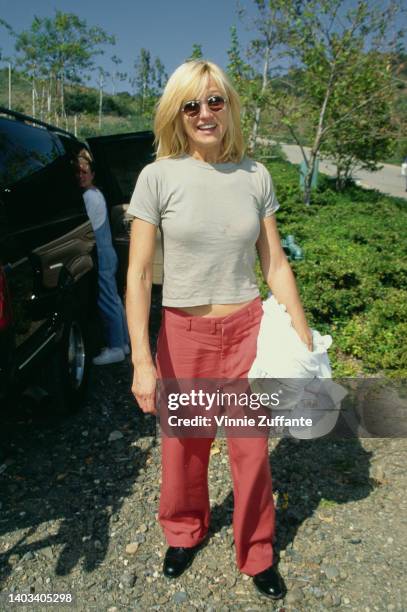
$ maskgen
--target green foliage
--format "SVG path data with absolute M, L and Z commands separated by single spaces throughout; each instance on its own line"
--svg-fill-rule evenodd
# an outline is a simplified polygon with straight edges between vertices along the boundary
M 203 58 L 203 53 L 201 44 L 194 43 L 192 47 L 192 51 L 190 56 L 189 56 L 188 60 L 198 60 Z
M 29 29 L 22 32 L 17 36 L 16 50 L 20 55 L 20 62 L 28 71 L 33 72 L 37 76 L 47 77 L 52 73 L 55 77 L 58 75 L 68 81 L 79 81 L 83 72 L 90 69 L 93 65 L 93 59 L 95 55 L 102 53 L 101 45 L 114 44 L 114 37 L 107 34 L 102 28 L 95 26 L 89 26 L 75 14 L 56 11 L 53 18 L 47 17 L 43 18 L 35 17 Z
M 344 327 L 338 338 L 339 345 L 342 350 L 355 356 L 363 361 L 366 371 L 374 373 L 379 370 L 383 370 L 393 375 L 397 374 L 405 377 L 407 373 L 407 291 L 391 288 L 386 293 L 385 297 L 376 301 L 367 312 L 351 319 Z
M 117 94 L 116 96 L 112 96 L 108 95 L 104 97 L 103 103 L 103 107 L 104 113 L 117 116 L 126 117 L 134 111 L 134 103 L 129 96 L 124 96 Z
M 78 137 L 83 138 L 91 136 L 120 133 L 132 131 L 152 129 L 151 118 L 139 116 L 137 102 L 134 97 L 127 92 L 120 92 L 114 96 L 106 95 L 103 102 L 104 116 L 102 127 L 99 128 L 97 115 L 99 100 L 99 95 L 96 89 L 82 86 L 71 86 L 66 92 L 66 102 L 67 118 L 66 122 L 61 120 L 59 125 L 74 133 L 74 114 L 77 118 Z M 13 71 L 13 86 L 12 109 L 18 111 L 31 115 L 31 97 L 30 84 L 23 76 L 21 72 Z M 0 105 L 7 106 L 7 82 L 8 78 L 7 69 L 2 69 L 0 73 Z M 39 118 L 55 124 L 55 115 L 38 114 Z
M 31 100 L 31 86 L 28 80 L 19 72 L 13 69 L 12 72 L 12 109 L 21 112 L 29 112 Z M 8 107 L 8 68 L 0 69 L 0 105 L 3 106 Z
M 153 61 L 150 51 L 142 47 L 138 58 L 135 63 L 135 69 L 136 73 L 134 81 L 136 92 L 136 96 L 138 103 L 138 111 L 141 116 L 152 122 L 153 111 L 159 95 L 167 78 L 164 65 L 158 57 Z
M 113 36 L 109 36 L 102 28 L 95 26 L 89 26 L 75 14 L 56 11 L 54 18 L 48 17 L 42 18 L 34 17 L 30 27 L 16 35 L 17 65 L 21 67 L 26 77 L 30 79 L 32 87 L 32 114 L 36 115 L 37 109 L 42 118 L 46 107 L 49 120 L 55 112 L 66 121 L 65 94 L 66 84 L 81 82 L 86 72 L 90 71 L 94 66 L 94 56 L 103 53 L 103 46 L 107 44 L 114 44 L 115 40 Z
M 239 95 L 242 109 L 241 116 L 241 121 L 242 129 L 246 143 L 249 139 L 250 131 L 251 131 L 255 115 L 256 105 L 258 98 L 258 92 L 262 85 L 254 77 L 254 72 L 250 65 L 243 60 L 236 27 L 233 25 L 230 29 L 231 40 L 229 49 L 227 51 L 229 62 L 227 68 L 227 73 L 231 80 Z
M 281 208 L 277 215 L 281 235 L 293 234 L 304 252 L 306 260 L 292 263 L 303 302 L 311 325 L 323 332 L 333 334 L 334 344 L 330 355 L 336 376 L 351 376 L 361 373 L 381 372 L 391 376 L 405 376 L 407 372 L 407 353 L 405 340 L 407 329 L 407 247 L 405 241 L 407 230 L 407 214 L 404 201 L 351 185 L 339 194 L 333 190 L 332 179 L 322 178 L 312 207 L 304 208 L 301 203 L 301 193 L 298 187 L 298 170 L 293 166 L 280 160 L 269 164 Z M 261 295 L 266 297 L 268 288 L 261 282 Z
M 78 137 L 81 139 L 85 139 L 92 136 L 106 135 L 133 132 L 151 129 L 151 124 L 147 122 L 144 118 L 135 115 L 128 117 L 106 116 L 100 130 L 94 115 L 88 115 L 85 114 L 81 115 L 78 130 Z M 70 123 L 68 127 L 72 132 L 72 124 Z
M 65 100 L 65 106 L 67 113 L 74 114 L 86 112 L 87 113 L 98 113 L 98 96 L 96 90 L 84 90 L 80 91 L 74 90 L 66 93 Z
M 95 114 L 98 112 L 99 98 L 95 89 L 74 89 L 67 92 L 65 98 L 65 107 L 68 114 L 78 114 L 82 113 Z M 115 115 L 121 117 L 125 117 L 134 112 L 134 103 L 130 95 L 116 94 L 116 96 L 105 95 L 103 101 L 103 110 L 106 115 Z
M 321 145 L 321 151 L 328 154 L 337 167 L 337 188 L 342 189 L 356 167 L 369 170 L 376 170 L 380 160 L 391 154 L 393 143 L 389 130 L 391 118 L 391 106 L 396 92 L 391 73 L 387 69 L 389 58 L 388 54 L 378 53 L 364 53 L 357 47 L 355 50 L 348 49 L 346 55 L 346 65 L 342 70 L 341 78 L 331 97 L 327 113 L 327 123 L 324 140 Z
M 397 84 L 391 59 L 394 54 L 394 42 L 403 35 L 393 27 L 401 10 L 396 1 L 390 0 L 382 6 L 362 0 L 354 7 L 342 0 L 309 0 L 305 3 L 292 0 L 266 3 L 254 0 L 259 16 L 254 22 L 255 36 L 250 47 L 253 56 L 263 63 L 263 91 L 268 72 L 278 72 L 278 67 L 268 61 L 275 56 L 290 64 L 287 77 L 280 71 L 258 100 L 258 116 L 267 106 L 275 111 L 274 121 L 279 120 L 278 131 L 286 132 L 297 142 L 311 145 L 305 180 L 304 202 L 309 204 L 311 197 L 311 182 L 317 153 L 324 148 L 339 166 L 337 188 L 343 188 L 354 167 L 375 168 L 378 160 L 392 154 L 393 137 L 389 129 L 393 101 L 396 95 Z

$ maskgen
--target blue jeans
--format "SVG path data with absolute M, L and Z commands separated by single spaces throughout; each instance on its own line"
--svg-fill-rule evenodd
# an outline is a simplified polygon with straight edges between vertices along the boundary
M 106 341 L 109 348 L 122 347 L 129 342 L 129 338 L 124 307 L 117 290 L 116 275 L 118 265 L 118 261 L 116 253 L 112 245 L 105 242 L 101 245 L 99 230 L 96 233 L 99 269 L 98 274 L 98 298 L 97 302 L 100 310 Z

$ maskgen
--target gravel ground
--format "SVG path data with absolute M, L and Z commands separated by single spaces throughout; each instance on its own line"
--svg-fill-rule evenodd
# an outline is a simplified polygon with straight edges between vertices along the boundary
M 224 439 L 214 441 L 210 469 L 210 496 L 213 510 L 210 539 L 187 572 L 177 581 L 167 581 L 160 572 L 166 547 L 156 518 L 160 477 L 160 438 L 156 435 L 155 418 L 140 414 L 129 392 L 131 373 L 130 362 L 99 368 L 93 372 L 88 400 L 82 412 L 60 420 L 28 409 L 2 416 L 0 439 L 2 451 L 0 462 L 0 591 L 20 593 L 75 593 L 77 610 L 123 610 L 277 610 L 284 611 L 354 610 L 360 612 L 406 610 L 407 490 L 406 462 L 407 440 L 395 439 L 297 441 L 289 439 L 270 439 L 270 457 L 277 510 L 280 569 L 289 590 L 284 602 L 273 603 L 257 594 L 250 579 L 236 570 L 231 526 L 233 500 Z M 0 609 L 57 609 L 51 606 L 13 607 L 0 600 Z M 158 321 L 158 306 L 155 302 L 152 333 L 154 339 Z

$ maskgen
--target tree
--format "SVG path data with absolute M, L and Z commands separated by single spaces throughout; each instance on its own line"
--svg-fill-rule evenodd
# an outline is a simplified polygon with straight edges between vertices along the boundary
M 114 44 L 115 40 L 113 36 L 109 36 L 103 29 L 97 26 L 88 26 L 86 22 L 74 14 L 56 11 L 54 18 L 47 17 L 43 18 L 35 17 L 29 29 L 22 32 L 17 36 L 16 50 L 19 54 L 19 62 L 33 79 L 41 78 L 48 81 L 48 106 L 50 110 L 52 95 L 52 84 L 58 85 L 59 107 L 60 113 L 65 116 L 64 92 L 66 83 L 80 83 L 85 72 L 90 70 L 94 65 L 94 57 L 103 53 L 102 45 Z
M 243 132 L 246 139 L 248 138 L 250 129 L 252 127 L 254 118 L 254 112 L 256 104 L 256 97 L 257 85 L 254 79 L 254 72 L 250 65 L 243 60 L 242 53 L 238 38 L 236 26 L 231 26 L 230 30 L 231 40 L 229 49 L 227 51 L 229 61 L 227 67 L 227 73 L 238 93 L 240 98 L 242 111 L 241 110 L 242 126 Z
M 390 49 L 394 41 L 391 35 L 391 30 L 398 8 L 392 0 L 385 5 L 375 6 L 365 0 L 358 0 L 356 7 L 346 9 L 346 0 L 311 0 L 290 34 L 290 53 L 303 71 L 303 77 L 300 93 L 303 103 L 301 111 L 306 113 L 313 132 L 311 149 L 309 157 L 302 150 L 307 169 L 304 192 L 304 202 L 309 205 L 311 198 L 311 183 L 317 157 L 330 136 L 330 152 L 337 146 L 342 146 L 347 123 L 352 125 L 354 146 L 352 154 L 357 154 L 358 144 L 364 137 L 363 130 L 369 129 L 369 113 L 379 121 L 379 116 L 387 112 L 383 103 L 382 91 L 391 90 L 392 84 L 386 77 L 386 83 L 380 83 L 380 77 L 374 65 L 381 53 L 386 59 L 386 46 Z M 294 113 L 293 119 L 286 113 L 280 99 L 279 108 L 294 139 L 299 141 L 297 134 L 297 118 Z M 286 16 L 292 20 L 295 16 L 289 11 Z M 355 129 L 358 124 L 363 129 L 356 134 Z M 341 129 L 342 139 L 337 129 L 339 125 Z M 344 152 L 342 147 L 341 160 Z
M 200 44 L 194 43 L 192 47 L 192 51 L 190 57 L 186 60 L 198 60 L 203 58 L 202 45 Z
M 266 95 L 272 69 L 278 71 L 280 67 L 278 63 L 279 59 L 284 56 L 284 50 L 290 36 L 292 18 L 298 19 L 301 15 L 306 0 L 254 0 L 259 15 L 251 21 L 250 29 L 255 30 L 258 36 L 250 42 L 248 53 L 248 57 L 261 64 L 262 68 L 260 91 L 257 87 L 256 102 L 252 130 L 250 140 L 250 147 L 252 151 L 255 149 L 260 122 L 261 113 L 265 106 L 267 99 Z M 238 13 L 241 19 L 245 19 L 245 10 L 240 6 Z M 286 19 L 288 14 L 291 19 Z
M 157 56 L 154 63 L 154 80 L 157 93 L 161 92 L 163 88 L 165 83 L 168 79 L 168 75 L 165 69 L 165 67 L 161 60 Z
M 141 48 L 139 57 L 135 63 L 136 74 L 134 81 L 139 102 L 140 114 L 149 120 L 152 118 L 152 113 L 155 102 L 158 96 L 161 92 L 168 75 L 162 62 L 158 57 L 153 60 L 149 50 Z
M 136 76 L 135 82 L 140 102 L 140 114 L 143 114 L 146 110 L 147 97 L 151 91 L 154 77 L 153 76 L 153 70 L 151 62 L 151 54 L 149 50 L 141 47 L 139 59 L 135 62 Z
M 238 38 L 236 26 L 231 26 L 230 31 L 231 41 L 229 49 L 227 51 L 229 62 L 227 66 L 227 72 L 234 82 L 235 85 L 239 85 L 246 76 L 247 76 L 248 66 L 241 57 L 241 50 Z
M 116 93 L 116 87 L 118 82 L 122 82 L 126 80 L 128 76 L 126 72 L 120 72 L 119 69 L 120 64 L 122 64 L 122 60 L 118 56 L 114 55 L 111 58 L 111 60 L 115 66 L 115 68 L 111 74 L 112 88 L 112 95 L 114 96 Z
M 7 62 L 8 68 L 8 108 L 11 109 L 12 87 L 12 63 L 11 58 L 3 55 L 0 47 L 0 59 Z M 11 26 L 4 19 L 0 18 L 0 26 L 6 29 L 10 36 L 15 36 L 15 32 Z
M 345 132 L 345 122 L 352 126 L 354 146 L 352 154 L 352 164 L 361 153 L 355 143 L 365 135 L 354 132 L 358 124 L 364 131 L 369 124 L 368 117 L 374 115 L 376 120 L 373 133 L 389 114 L 381 92 L 390 91 L 394 85 L 390 78 L 379 84 L 379 72 L 374 72 L 372 64 L 381 56 L 386 57 L 401 34 L 392 35 L 394 22 L 400 10 L 396 0 L 389 0 L 386 4 L 375 5 L 365 0 L 359 0 L 350 9 L 346 0 L 308 0 L 303 2 L 270 0 L 267 4 L 263 1 L 254 0 L 263 18 L 257 26 L 261 36 L 253 42 L 255 48 L 263 49 L 264 64 L 262 93 L 269 106 L 275 110 L 294 141 L 300 146 L 307 169 L 305 179 L 304 202 L 309 205 L 311 197 L 311 184 L 318 155 L 324 146 L 332 152 L 342 141 L 342 151 L 338 160 L 348 158 L 344 166 L 350 167 L 349 146 L 345 157 L 344 142 L 338 137 Z M 281 70 L 279 77 L 271 80 L 279 83 L 280 87 L 270 88 L 267 80 L 269 51 L 278 51 L 273 60 L 284 58 L 286 79 L 282 79 Z M 311 140 L 311 150 L 309 155 L 305 154 L 303 131 L 304 124 L 308 126 L 308 135 Z M 368 151 L 380 152 L 371 139 L 369 147 L 362 147 L 365 152 L 363 162 L 367 163 Z M 337 125 L 344 129 L 335 132 Z M 286 87 L 280 88 L 283 81 Z
M 332 94 L 326 125 L 328 129 L 321 145 L 321 153 L 327 156 L 335 163 L 337 170 L 336 184 L 338 190 L 342 190 L 357 168 L 373 171 L 378 169 L 378 162 L 392 152 L 393 136 L 391 126 L 391 108 L 395 90 L 392 85 L 392 75 L 388 67 L 386 54 L 360 52 L 357 61 L 349 61 L 349 68 L 344 71 L 341 82 Z
M 108 72 L 101 67 L 98 67 L 98 75 L 99 97 L 98 120 L 99 129 L 100 131 L 102 126 L 103 104 L 103 90 L 105 82 L 107 77 L 110 76 Z

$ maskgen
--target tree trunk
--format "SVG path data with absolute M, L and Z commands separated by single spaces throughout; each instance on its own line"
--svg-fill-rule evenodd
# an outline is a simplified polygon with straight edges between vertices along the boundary
M 266 90 L 268 82 L 268 75 L 270 58 L 271 48 L 270 44 L 268 43 L 265 50 L 265 56 L 264 60 L 262 81 L 261 96 L 263 96 Z M 250 139 L 250 147 L 251 151 L 254 151 L 256 144 L 259 126 L 260 122 L 261 110 L 259 103 L 256 108 L 254 122 Z
M 256 107 L 255 115 L 254 124 L 253 123 L 252 133 L 250 137 L 250 144 L 249 146 L 252 153 L 255 149 L 257 138 L 258 133 L 258 129 L 260 121 L 261 110 L 259 106 Z
M 45 97 L 45 85 L 43 82 L 42 88 L 40 104 L 40 119 L 42 120 L 44 119 L 44 115 Z
M 36 95 L 35 78 L 33 75 L 32 80 L 32 116 L 35 117 L 36 115 Z
M 102 122 L 103 102 L 103 77 L 101 74 L 99 81 L 99 130 L 101 130 L 102 126 Z
M 342 189 L 345 188 L 346 184 L 349 183 L 349 182 L 352 177 L 352 171 L 354 167 L 354 165 L 351 161 L 346 164 L 343 175 L 343 180 Z
M 331 72 L 327 88 L 319 117 L 317 132 L 315 137 L 307 167 L 307 174 L 304 180 L 304 202 L 307 206 L 310 205 L 311 199 L 311 189 L 312 179 L 315 167 L 317 156 L 322 143 L 322 139 L 324 132 L 324 123 L 328 102 L 330 98 L 335 75 L 335 66 L 333 65 L 331 69 Z
M 340 191 L 341 175 L 341 171 L 338 165 L 337 168 L 335 180 L 335 187 L 337 191 Z
M 8 107 L 10 111 L 11 109 L 11 96 L 12 90 L 11 71 L 11 62 L 8 62 Z
M 49 80 L 49 84 L 47 94 L 47 114 L 48 120 L 50 119 L 52 111 L 52 74 L 51 72 Z
M 60 95 L 61 113 L 61 117 L 65 119 L 66 122 L 65 102 L 64 97 L 64 73 L 62 70 L 61 74 L 60 87 Z
M 307 173 L 305 177 L 304 178 L 304 190 L 303 201 L 306 206 L 309 206 L 311 201 L 311 186 L 313 173 L 313 169 L 311 170 L 310 171 L 311 160 L 309 160 L 308 164 Z M 315 159 L 313 163 L 315 167 Z
M 142 87 L 142 91 L 141 108 L 141 114 L 145 113 L 144 112 L 145 105 L 146 91 L 147 87 L 147 83 L 146 79 L 144 79 Z

